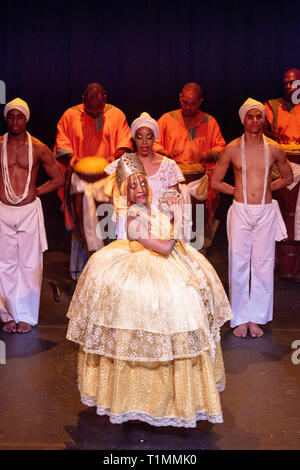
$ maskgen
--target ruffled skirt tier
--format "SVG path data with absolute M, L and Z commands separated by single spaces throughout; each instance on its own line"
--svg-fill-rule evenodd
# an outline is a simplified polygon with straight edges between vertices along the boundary
M 126 240 L 120 240 L 109 245 L 92 256 L 80 278 L 70 305 L 68 315 L 70 319 L 67 338 L 79 344 L 78 380 L 82 403 L 91 406 L 97 406 L 97 414 L 106 414 L 114 424 L 137 419 L 158 426 L 174 426 L 195 427 L 197 420 L 205 419 L 214 422 L 223 422 L 219 394 L 225 385 L 224 367 L 219 339 L 219 328 L 232 316 L 229 303 L 221 283 L 213 268 L 203 256 L 190 247 L 180 246 L 169 256 L 161 256 Z

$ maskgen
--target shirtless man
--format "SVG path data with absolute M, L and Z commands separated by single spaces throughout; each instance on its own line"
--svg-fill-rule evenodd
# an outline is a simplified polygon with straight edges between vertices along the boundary
M 48 193 L 64 185 L 64 177 L 49 148 L 38 140 L 27 133 L 26 127 L 30 114 L 27 103 L 18 97 L 7 104 L 4 109 L 8 131 L 5 135 L 0 137 L 1 161 L 0 186 L 0 317 L 5 332 L 12 333 L 18 332 L 23 333 L 29 332 L 38 321 L 40 290 L 42 278 L 42 252 L 47 249 L 47 243 L 41 203 L 38 196 Z M 40 163 L 50 178 L 47 182 L 36 188 L 37 175 Z
M 231 327 L 235 327 L 233 335 L 245 338 L 249 329 L 251 337 L 259 337 L 263 336 L 263 331 L 257 324 L 265 324 L 272 319 L 273 311 L 273 286 L 275 242 L 287 237 L 285 226 L 276 200 L 272 200 L 272 192 L 288 185 L 293 181 L 292 171 L 284 153 L 277 143 L 263 135 L 263 129 L 265 117 L 265 109 L 262 103 L 249 98 L 240 108 L 239 114 L 245 130 L 244 135 L 228 144 L 224 149 L 216 165 L 211 183 L 216 190 L 234 196 L 233 203 L 228 212 L 227 224 L 228 242 L 230 299 L 233 313 Z M 234 166 L 235 186 L 227 185 L 223 180 L 230 164 Z M 280 177 L 272 182 L 271 170 L 274 163 L 278 166 Z

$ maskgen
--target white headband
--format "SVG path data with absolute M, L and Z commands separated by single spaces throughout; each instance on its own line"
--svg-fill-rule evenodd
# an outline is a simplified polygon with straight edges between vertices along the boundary
M 142 112 L 139 118 L 135 119 L 131 125 L 131 128 L 130 128 L 132 136 L 134 139 L 136 133 L 139 128 L 144 126 L 150 128 L 153 132 L 155 139 L 157 139 L 159 134 L 159 130 L 158 125 L 155 119 L 151 118 L 151 117 L 148 113 L 144 112 Z
M 28 122 L 30 115 L 29 107 L 25 101 L 19 98 L 17 98 L 7 103 L 4 109 L 4 114 L 5 120 L 7 115 L 7 114 L 10 110 L 15 109 L 19 110 L 20 111 L 24 114 L 26 118 L 26 122 Z
M 239 109 L 239 115 L 242 123 L 244 124 L 244 120 L 247 113 L 250 109 L 258 109 L 262 112 L 264 119 L 265 117 L 265 108 L 263 104 L 262 103 L 251 98 L 248 98 Z

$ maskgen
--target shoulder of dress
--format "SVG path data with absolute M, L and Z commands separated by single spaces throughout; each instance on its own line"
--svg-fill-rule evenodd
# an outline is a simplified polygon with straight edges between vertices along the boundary
M 173 160 L 165 156 L 164 155 L 160 168 L 167 170 L 175 168 L 176 162 Z M 175 162 L 175 166 L 174 164 Z
M 175 160 L 171 159 L 167 157 L 164 157 L 165 161 L 166 161 L 166 165 L 168 165 L 170 167 L 174 168 L 178 167 L 178 165 Z

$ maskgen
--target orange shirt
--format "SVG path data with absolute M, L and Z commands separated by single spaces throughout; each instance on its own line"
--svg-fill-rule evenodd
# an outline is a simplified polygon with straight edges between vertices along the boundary
M 198 114 L 199 118 L 195 126 L 189 129 L 184 125 L 181 108 L 164 114 L 158 121 L 159 129 L 159 136 L 153 147 L 155 151 L 159 152 L 163 148 L 169 151 L 180 150 L 181 152 L 174 160 L 178 163 L 184 162 L 191 163 L 198 163 L 201 153 L 212 150 L 219 152 L 224 148 L 225 142 L 216 119 L 212 116 L 199 110 Z M 205 203 L 206 213 L 206 231 L 210 226 L 219 203 L 219 196 L 209 183 L 208 190 L 208 196 Z M 205 163 L 208 176 L 210 180 L 215 163 L 214 161 Z
M 198 163 L 200 154 L 210 150 L 221 151 L 225 145 L 225 141 L 222 135 L 218 124 L 214 117 L 199 110 L 199 119 L 195 126 L 189 129 L 185 126 L 182 115 L 181 108 L 164 114 L 158 121 L 159 129 L 159 136 L 154 145 L 154 150 L 158 152 L 162 147 L 168 151 L 177 150 L 181 151 L 180 155 L 174 159 L 178 163 L 183 162 L 194 163 Z
M 114 154 L 117 149 L 123 147 L 132 148 L 130 131 L 124 114 L 121 110 L 114 106 L 106 103 L 100 123 L 85 112 L 83 103 L 66 110 L 57 125 L 57 135 L 54 149 L 56 157 L 73 152 L 79 159 L 89 156 L 95 156 L 107 159 Z M 97 127 L 97 123 L 100 128 L 98 131 Z
M 264 104 L 266 112 L 266 119 L 270 124 L 273 133 L 274 132 L 287 135 L 292 141 L 296 138 L 300 138 L 300 104 L 298 104 L 289 109 L 289 106 L 283 98 L 279 98 L 277 99 L 269 100 Z

